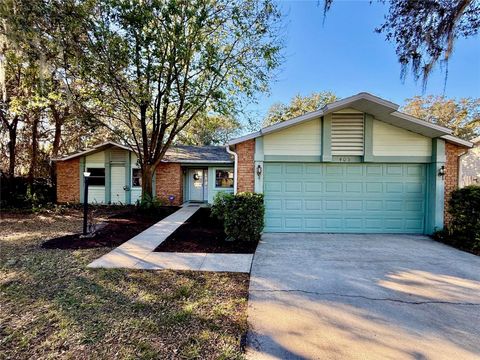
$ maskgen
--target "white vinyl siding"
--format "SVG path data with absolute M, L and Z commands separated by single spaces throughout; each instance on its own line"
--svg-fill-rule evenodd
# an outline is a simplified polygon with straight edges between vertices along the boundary
M 105 187 L 101 186 L 89 186 L 88 193 L 88 203 L 93 204 L 100 204 L 105 203 Z
M 321 152 L 321 126 L 320 119 L 315 119 L 310 121 L 284 129 L 284 130 L 270 134 L 264 135 L 264 155 L 284 155 L 307 156 L 320 156 Z
M 332 155 L 364 155 L 364 118 L 363 113 L 341 112 L 332 114 L 332 134 L 331 139 Z
M 92 204 L 100 204 L 105 203 L 105 186 L 90 185 L 88 192 L 88 202 Z M 105 168 L 105 151 L 100 152 L 96 153 L 86 156 L 85 163 L 85 169 L 92 168 Z
M 431 138 L 405 130 L 378 120 L 373 120 L 373 156 L 431 156 L 432 148 L 432 142 Z
M 86 156 L 86 167 L 104 167 L 105 163 L 105 153 L 106 152 L 103 151 L 96 153 Z

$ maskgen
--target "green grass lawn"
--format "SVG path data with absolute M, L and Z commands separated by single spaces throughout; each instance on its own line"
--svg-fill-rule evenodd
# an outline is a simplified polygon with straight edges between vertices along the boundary
M 114 359 L 238 359 L 243 357 L 238 342 L 246 330 L 246 311 L 248 288 L 248 276 L 244 274 L 226 274 L 171 271 L 150 271 L 87 269 L 85 265 L 112 249 L 108 248 L 84 250 L 47 250 L 39 247 L 45 239 L 79 230 L 81 224 L 80 211 L 70 210 L 64 215 L 44 214 L 32 215 L 2 214 L 0 240 L 0 359 Z

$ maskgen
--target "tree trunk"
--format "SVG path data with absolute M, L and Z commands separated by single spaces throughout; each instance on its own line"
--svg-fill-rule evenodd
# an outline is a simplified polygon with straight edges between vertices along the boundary
M 142 177 L 142 200 L 148 200 L 146 201 L 153 199 L 154 195 L 153 183 L 153 178 L 155 171 L 155 169 L 153 165 L 145 165 L 143 166 Z
M 61 117 L 57 109 L 53 106 L 52 107 L 52 114 L 54 119 L 55 125 L 55 130 L 51 156 L 54 159 L 58 157 L 60 147 L 62 131 L 62 127 L 66 117 L 68 114 L 68 108 Z M 50 172 L 51 182 L 54 187 L 56 184 L 56 164 L 51 162 L 50 168 Z
M 9 141 L 8 145 L 9 151 L 9 167 L 8 174 L 10 178 L 14 177 L 16 161 L 16 150 L 17 134 L 17 130 L 18 118 L 15 118 L 12 123 L 8 128 L 9 134 Z
M 34 181 L 35 176 L 35 172 L 37 164 L 38 146 L 38 128 L 40 117 L 39 113 L 35 113 L 34 116 L 32 124 L 32 134 L 31 157 L 30 166 L 28 176 L 28 180 L 30 185 L 32 186 Z

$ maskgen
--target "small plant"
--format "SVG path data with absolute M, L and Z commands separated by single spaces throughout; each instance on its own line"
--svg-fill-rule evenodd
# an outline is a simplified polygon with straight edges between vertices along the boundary
M 164 205 L 165 207 L 165 202 L 158 198 L 154 196 L 144 195 L 142 195 L 142 198 L 138 200 L 136 205 L 139 212 L 147 214 L 152 214 L 158 212 Z
M 231 194 L 216 195 L 212 209 L 212 215 L 223 221 L 225 233 L 230 239 L 238 241 L 259 241 L 264 225 L 264 211 L 263 194 L 252 193 L 248 192 L 243 192 L 235 195 Z

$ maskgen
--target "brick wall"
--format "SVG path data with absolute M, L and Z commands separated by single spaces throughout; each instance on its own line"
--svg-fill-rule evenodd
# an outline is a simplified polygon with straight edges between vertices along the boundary
M 458 181 L 459 157 L 466 149 L 450 143 L 446 143 L 445 151 L 446 153 L 445 171 L 446 173 L 444 178 L 445 184 L 445 199 L 444 222 L 447 226 L 451 219 L 451 217 L 447 210 L 448 210 L 448 202 L 450 198 L 452 191 L 458 188 Z
M 182 170 L 180 164 L 176 163 L 160 163 L 156 170 L 156 178 L 155 182 L 156 186 L 155 192 L 157 197 L 161 198 L 160 199 L 168 201 L 168 195 L 174 195 L 175 199 L 172 205 L 181 205 L 183 202 L 183 175 Z
M 254 180 L 255 173 L 254 164 L 255 142 L 254 138 L 253 139 L 237 144 L 235 150 L 238 156 L 238 165 L 237 192 L 254 192 Z
M 60 203 L 80 203 L 80 158 L 76 158 L 69 160 L 63 161 L 59 161 L 56 163 L 57 183 L 57 202 Z

